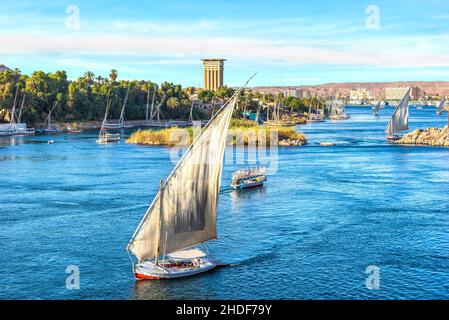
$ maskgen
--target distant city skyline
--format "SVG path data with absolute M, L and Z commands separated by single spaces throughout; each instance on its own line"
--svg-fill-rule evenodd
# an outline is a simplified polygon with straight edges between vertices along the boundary
M 289 86 L 312 85 L 334 82 L 419 81 L 449 80 L 449 0 L 411 1 L 379 1 L 373 2 L 345 1 L 344 5 L 330 1 L 281 1 L 176 1 L 164 2 L 114 1 L 96 1 L 76 0 L 71 5 L 65 1 L 20 1 L 4 0 L 1 5 L 0 18 L 0 63 L 28 74 L 36 70 L 51 72 L 62 69 L 66 70 L 70 79 L 77 78 L 89 70 L 98 75 L 107 76 L 112 68 L 119 70 L 119 79 L 141 79 L 159 82 L 168 81 L 188 86 L 202 87 L 203 83 L 201 58 L 227 58 L 224 83 L 230 86 L 240 86 L 254 71 L 259 73 L 250 86 Z

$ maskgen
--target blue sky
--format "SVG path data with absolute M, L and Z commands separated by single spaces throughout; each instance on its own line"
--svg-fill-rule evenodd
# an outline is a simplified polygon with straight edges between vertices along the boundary
M 259 75 L 252 81 L 252 85 L 300 85 L 357 81 L 449 80 L 449 0 L 405 1 L 243 1 L 202 1 L 140 1 L 92 0 L 54 1 L 44 0 L 36 1 L 2 0 L 0 6 L 0 64 L 20 68 L 25 74 L 40 69 L 48 72 L 64 68 L 72 79 L 89 70 L 106 77 L 112 68 L 118 69 L 120 79 L 147 79 L 159 82 L 166 80 L 185 85 L 202 86 L 201 57 L 226 57 L 225 82 L 229 85 L 239 85 L 255 71 Z M 79 20 L 75 18 L 79 9 Z

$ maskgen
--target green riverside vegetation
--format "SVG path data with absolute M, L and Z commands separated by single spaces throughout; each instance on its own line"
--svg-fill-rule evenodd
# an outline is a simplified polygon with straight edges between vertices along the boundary
M 114 69 L 105 77 L 95 75 L 91 70 L 75 80 L 69 80 L 66 71 L 57 71 L 53 73 L 46 73 L 42 71 L 35 71 L 30 76 L 23 74 L 17 69 L 12 71 L 8 70 L 0 73 L 0 122 L 9 122 L 10 114 L 17 88 L 19 89 L 16 107 L 20 107 L 24 94 L 26 97 L 21 120 L 31 125 L 43 122 L 54 105 L 57 105 L 52 114 L 52 120 L 60 122 L 74 122 L 99 121 L 103 120 L 107 99 L 111 100 L 110 118 L 118 120 L 128 87 L 130 90 L 125 115 L 126 120 L 143 120 L 145 117 L 148 89 L 151 102 L 154 93 L 155 105 L 161 105 L 161 119 L 188 119 L 190 111 L 190 103 L 189 96 L 198 92 L 194 87 L 181 88 L 183 86 L 165 82 L 159 85 L 151 81 L 139 80 L 118 80 L 118 71 Z M 277 96 L 273 94 L 264 94 L 246 89 L 240 93 L 234 117 L 241 117 L 241 111 L 254 112 L 258 109 L 258 100 L 267 103 L 282 102 L 286 110 L 298 112 L 307 112 L 310 106 L 314 108 L 323 105 L 323 101 L 316 98 L 304 98 L 300 99 L 293 97 L 283 98 L 281 93 Z M 204 103 L 212 103 L 217 104 L 233 95 L 234 89 L 225 86 L 214 91 L 206 90 L 199 91 L 198 98 Z M 195 119 L 206 119 L 210 116 L 195 110 L 193 115 Z

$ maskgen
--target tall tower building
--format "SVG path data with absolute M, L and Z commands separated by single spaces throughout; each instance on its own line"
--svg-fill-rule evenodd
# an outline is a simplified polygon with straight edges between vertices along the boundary
M 202 59 L 203 63 L 203 81 L 205 90 L 216 90 L 224 85 L 223 77 L 224 69 L 224 63 L 225 59 Z

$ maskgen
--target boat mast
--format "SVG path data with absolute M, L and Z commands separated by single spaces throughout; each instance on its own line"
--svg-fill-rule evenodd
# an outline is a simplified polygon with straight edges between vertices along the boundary
M 258 105 L 258 107 L 256 113 L 255 121 L 256 125 L 259 125 L 259 116 L 261 105 L 263 105 L 263 102 L 260 102 Z
M 25 99 L 26 95 L 24 92 L 24 94 L 21 105 L 19 112 L 18 119 L 17 117 L 17 122 L 20 123 L 21 119 L 22 111 L 25 103 Z
M 148 125 L 148 120 L 149 104 L 149 97 L 150 89 L 148 84 L 147 93 L 147 97 L 146 112 L 146 122 Z
M 103 134 L 105 129 L 105 125 L 107 121 L 108 112 L 110 107 L 110 98 L 109 93 L 111 92 L 108 92 L 108 94 L 106 104 L 106 108 L 104 117 L 101 128 L 100 127 L 99 138 L 101 138 L 102 134 Z
M 153 86 L 153 95 L 152 100 L 150 113 L 151 121 L 153 121 L 154 113 L 154 105 L 156 92 L 156 88 L 157 87 Z
M 49 113 L 47 117 L 47 129 L 50 130 L 51 128 L 51 115 L 54 109 L 55 109 L 59 102 L 59 100 L 57 100 L 54 105 L 49 111 Z
M 160 122 L 160 110 L 163 103 L 169 91 L 167 91 L 162 98 L 160 102 L 156 108 L 157 118 L 159 124 Z
M 193 100 L 191 100 L 190 112 L 189 117 L 189 122 L 193 123 Z
M 120 117 L 119 122 L 122 125 L 124 125 L 124 113 L 127 102 L 129 95 L 130 88 L 130 84 L 129 83 L 128 87 L 124 102 L 122 108 Z
M 155 264 L 158 265 L 160 252 L 160 241 L 162 224 L 163 212 L 163 181 L 164 180 L 160 179 L 159 202 L 159 222 L 157 242 L 157 248 L 155 260 Z
M 267 105 L 267 117 L 266 121 L 269 122 L 270 121 L 269 117 L 270 111 L 270 107 L 268 102 Z
M 16 122 L 15 119 L 15 110 L 17 98 L 18 93 L 19 89 L 19 86 L 17 85 L 15 94 L 14 99 L 13 105 L 11 113 L 10 127 L 15 131 Z

